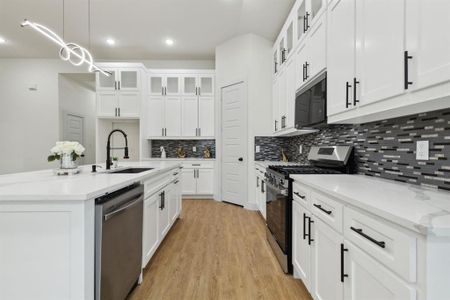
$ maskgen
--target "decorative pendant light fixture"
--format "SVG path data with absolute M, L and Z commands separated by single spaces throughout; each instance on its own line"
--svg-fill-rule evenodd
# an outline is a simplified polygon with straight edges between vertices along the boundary
M 25 19 L 21 24 L 22 27 L 29 27 L 33 29 L 55 43 L 61 47 L 59 52 L 59 56 L 63 61 L 67 61 L 71 63 L 76 66 L 80 66 L 87 63 L 89 72 L 99 72 L 107 76 L 111 76 L 111 73 L 102 69 L 94 64 L 93 58 L 91 54 L 88 50 L 81 46 L 75 43 L 67 43 L 59 36 L 54 32 L 48 28 L 40 24 Z M 90 0 L 89 1 L 89 14 L 88 18 L 89 26 L 89 41 L 90 39 Z M 64 1 L 63 3 L 63 28 L 64 26 Z

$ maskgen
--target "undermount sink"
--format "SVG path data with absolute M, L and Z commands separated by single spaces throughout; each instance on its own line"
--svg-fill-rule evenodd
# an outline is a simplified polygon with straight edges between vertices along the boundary
M 154 169 L 152 168 L 125 168 L 127 169 L 123 169 L 115 171 L 110 172 L 110 173 L 115 174 L 134 174 L 143 172 L 148 171 Z

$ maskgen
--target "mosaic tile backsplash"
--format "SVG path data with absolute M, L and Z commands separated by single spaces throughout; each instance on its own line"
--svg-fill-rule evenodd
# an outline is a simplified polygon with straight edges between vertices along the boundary
M 167 158 L 177 158 L 177 149 L 182 146 L 186 153 L 186 158 L 203 158 L 204 154 L 203 152 L 207 146 L 211 154 L 211 158 L 215 158 L 215 151 L 216 153 L 215 144 L 215 140 L 151 140 L 151 157 L 161 157 L 160 147 L 163 146 L 166 152 Z M 192 151 L 194 146 L 196 147 L 196 152 Z
M 282 138 L 278 137 L 255 137 L 255 145 L 260 145 L 260 153 L 255 153 L 255 160 L 280 160 L 282 147 L 290 161 L 308 163 L 307 155 L 311 146 L 320 145 L 351 145 L 355 147 L 354 163 L 357 168 L 357 173 L 436 188 L 450 191 L 450 109 L 447 109 L 399 118 L 358 125 L 331 125 L 321 129 L 318 133 L 300 136 Z M 416 141 L 429 140 L 429 161 L 416 160 Z M 298 151 L 301 144 L 303 149 L 301 155 Z

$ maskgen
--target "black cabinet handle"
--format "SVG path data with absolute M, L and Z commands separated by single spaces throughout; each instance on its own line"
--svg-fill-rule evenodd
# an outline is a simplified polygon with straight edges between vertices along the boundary
M 383 241 L 378 241 L 368 235 L 364 233 L 362 229 L 359 229 L 354 227 L 350 227 L 351 230 L 362 236 L 373 243 L 382 248 L 385 248 L 385 242 Z
M 117 81 L 115 81 L 114 88 L 116 91 L 117 89 Z
M 294 192 L 294 194 L 302 199 L 305 199 L 306 197 L 307 196 L 302 196 L 300 193 L 296 192 Z
M 361 83 L 355 78 L 353 80 L 353 104 L 355 107 L 358 102 L 359 104 L 359 100 L 357 100 L 357 84 Z
M 302 65 L 303 73 L 302 80 L 304 83 L 305 79 L 305 64 Z
M 404 51 L 404 89 L 406 90 L 410 87 L 408 86 L 413 84 L 413 82 L 409 81 L 409 67 L 408 60 L 413 58 L 413 57 L 409 55 L 408 51 Z
M 257 189 L 259 187 L 260 187 L 259 181 L 259 177 L 255 178 L 257 179 L 256 184 Z
M 329 215 L 333 214 L 332 213 L 332 212 L 331 210 L 327 210 L 322 207 L 321 205 L 317 204 L 313 204 L 315 207 Z
M 309 63 L 307 62 L 305 62 L 305 81 L 309 78 L 308 71 Z
M 348 274 L 345 274 L 344 263 L 345 263 L 345 259 L 344 254 L 349 250 L 345 248 L 343 243 L 341 243 L 340 251 L 341 261 L 341 273 L 340 278 L 341 276 L 341 281 L 343 284 L 345 277 L 348 277 Z
M 278 67 L 278 63 L 276 62 L 274 62 L 274 73 L 276 74 L 278 70 L 277 65 Z
M 307 236 L 306 229 L 306 221 L 307 217 L 305 213 L 303 213 L 303 240 L 305 240 Z
M 351 88 L 352 87 L 348 81 L 346 83 L 346 108 L 348 108 L 351 103 L 349 103 L 349 88 Z
M 281 53 L 281 57 L 282 59 L 281 61 L 283 64 L 286 60 L 285 54 L 286 50 L 284 49 L 282 49 Z
M 311 245 L 311 243 L 315 240 L 311 238 L 311 226 L 312 228 L 311 224 L 315 223 L 314 222 L 311 217 L 307 217 L 308 219 L 308 244 Z
M 121 88 L 121 83 L 122 82 L 118 81 L 118 90 L 122 89 Z
M 306 22 L 305 20 L 306 25 L 305 28 L 305 33 L 310 27 L 309 22 L 309 18 L 310 14 L 307 12 L 306 11 L 305 18 Z
M 160 196 L 160 202 L 159 209 L 162 210 L 163 210 L 164 206 L 163 208 L 163 193 L 161 193 Z
M 261 192 L 264 193 L 265 193 L 265 182 L 263 181 L 261 181 Z
M 278 130 L 277 125 L 278 121 L 277 120 L 274 121 L 275 123 L 274 127 L 275 129 L 276 132 Z

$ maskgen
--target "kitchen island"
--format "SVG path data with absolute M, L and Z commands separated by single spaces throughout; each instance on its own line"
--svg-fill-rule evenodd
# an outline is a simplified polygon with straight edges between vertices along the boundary
M 123 162 L 127 167 L 152 168 L 151 170 L 134 174 L 123 174 L 106 172 L 103 167 L 96 173 L 91 173 L 91 166 L 82 166 L 80 174 L 69 176 L 55 176 L 51 170 L 4 175 L 0 175 L 0 299 L 94 299 L 95 241 L 95 199 L 136 183 L 144 184 L 144 213 L 143 248 L 143 268 L 181 212 L 180 162 L 146 162 Z M 169 186 L 172 195 L 169 200 L 173 199 L 173 207 L 169 203 L 167 210 L 157 204 L 157 195 Z M 164 228 L 159 228 L 159 224 L 164 224 Z M 162 216 L 168 220 L 161 220 Z

